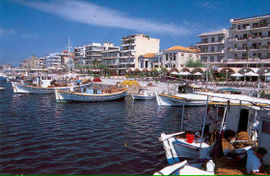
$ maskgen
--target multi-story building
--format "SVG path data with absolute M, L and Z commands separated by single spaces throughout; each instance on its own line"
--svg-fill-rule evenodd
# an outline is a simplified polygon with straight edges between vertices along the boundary
M 114 69 L 117 68 L 117 67 L 119 63 L 120 49 L 120 47 L 112 46 L 110 47 L 109 47 L 103 51 L 102 52 L 102 63 L 103 63 L 109 66 L 110 69 Z
M 148 36 L 141 34 L 136 34 L 125 37 L 123 37 L 122 40 L 121 48 L 120 52 L 119 65 L 118 69 L 123 70 L 127 70 L 131 68 L 139 68 L 139 56 L 143 55 L 147 53 L 158 53 L 159 51 L 159 44 L 160 40 L 159 39 L 151 38 Z
M 60 58 L 59 53 L 52 53 L 47 56 L 45 56 L 46 58 L 46 65 L 47 69 L 49 67 L 55 67 L 57 68 L 61 66 L 61 56 Z
M 41 59 L 36 57 L 37 56 L 31 56 L 31 58 L 28 58 L 24 60 L 21 64 L 21 67 L 26 69 L 37 68 L 42 68 L 43 64 L 42 60 Z
M 169 69 L 172 68 L 177 68 L 179 69 L 184 66 L 189 59 L 195 60 L 200 59 L 199 50 L 195 50 L 193 49 L 187 48 L 180 46 L 174 46 L 170 48 L 167 48 L 169 49 L 163 51 L 162 64 L 164 67 Z
M 162 64 L 162 53 L 148 53 L 146 54 L 145 54 L 139 57 L 139 68 L 143 69 L 144 68 L 150 69 L 153 68 L 160 68 Z
M 86 48 L 87 47 L 84 46 L 80 47 L 74 47 L 74 63 L 78 65 L 83 65 L 85 64 Z
M 114 44 L 110 42 L 106 42 L 102 44 L 100 43 L 92 43 L 88 45 L 85 46 L 85 54 L 84 65 L 88 65 L 92 66 L 97 65 L 102 62 L 102 52 L 105 50 L 116 49 L 120 48 L 115 46 L 114 45 Z
M 226 60 L 226 47 L 228 35 L 228 31 L 226 29 L 222 29 L 224 30 L 219 31 L 203 33 L 197 36 L 201 38 L 201 40 L 197 45 L 200 49 L 201 61 L 204 63 L 212 63 L 210 64 L 220 63 Z
M 102 60 L 101 58 L 102 54 L 101 54 L 104 49 L 104 46 L 100 43 L 92 43 L 90 44 L 85 46 L 85 65 L 91 66 L 99 64 Z
M 229 30 L 228 49 L 228 53 L 227 66 L 250 66 L 254 67 L 265 66 L 270 66 L 270 15 L 261 16 L 246 18 L 238 18 L 230 20 L 231 26 Z

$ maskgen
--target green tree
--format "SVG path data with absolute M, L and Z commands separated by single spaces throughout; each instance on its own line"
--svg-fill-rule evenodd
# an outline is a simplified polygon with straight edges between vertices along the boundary
M 203 67 L 204 66 L 201 61 L 200 59 L 195 59 L 191 57 L 189 58 L 188 59 L 185 64 L 186 67 Z
M 109 66 L 106 64 L 101 63 L 97 65 L 97 68 L 101 70 L 104 74 L 105 76 L 109 71 Z

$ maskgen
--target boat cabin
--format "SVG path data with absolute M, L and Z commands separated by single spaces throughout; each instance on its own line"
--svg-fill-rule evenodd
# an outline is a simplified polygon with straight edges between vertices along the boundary
M 265 148 L 268 152 L 264 157 L 264 164 L 269 165 L 270 165 L 270 111 L 261 111 L 258 113 L 259 119 L 259 123 L 258 136 L 258 146 L 261 147 Z
M 195 90 L 187 83 L 182 83 L 184 84 L 179 84 L 178 87 L 178 92 L 179 94 L 186 93 L 191 93 Z

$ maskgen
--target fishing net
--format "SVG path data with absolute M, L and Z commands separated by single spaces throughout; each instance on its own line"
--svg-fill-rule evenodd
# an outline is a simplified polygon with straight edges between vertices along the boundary
M 237 136 L 237 140 L 249 140 L 249 135 L 247 131 L 242 131 L 238 133 Z M 238 142 L 233 145 L 237 148 L 241 148 L 252 145 L 252 144 L 251 140 L 250 142 Z

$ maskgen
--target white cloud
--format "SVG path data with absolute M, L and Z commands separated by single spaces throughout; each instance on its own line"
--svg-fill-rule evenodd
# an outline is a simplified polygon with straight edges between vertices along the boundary
M 166 24 L 141 18 L 137 18 L 131 17 L 127 14 L 119 11 L 96 5 L 95 4 L 83 1 L 67 0 L 58 0 L 46 2 L 36 1 L 29 1 L 25 0 L 23 1 L 16 1 L 20 4 L 34 8 L 43 11 L 54 14 L 66 19 L 77 22 L 94 25 L 128 29 L 140 32 L 147 32 L 160 33 L 174 35 L 187 35 L 191 34 L 191 26 L 182 26 L 171 24 Z
M 37 39 L 40 37 L 36 34 L 22 34 L 21 36 L 22 38 L 31 39 Z
M 14 34 L 15 30 L 13 29 L 4 29 L 0 28 L 0 36 L 5 35 Z
M 216 8 L 215 4 L 209 1 L 200 1 L 196 3 L 196 6 L 198 6 L 202 8 L 209 9 L 215 9 Z

